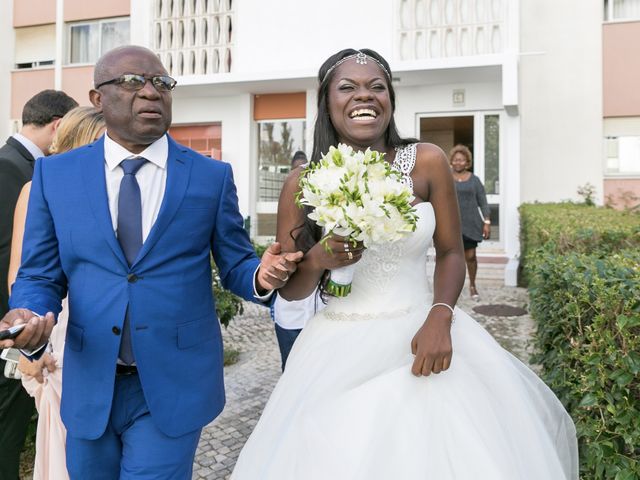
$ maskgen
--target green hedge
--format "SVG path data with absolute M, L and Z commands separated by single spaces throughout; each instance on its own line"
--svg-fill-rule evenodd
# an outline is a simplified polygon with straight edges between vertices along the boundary
M 606 209 L 570 204 L 531 204 L 521 206 L 522 247 L 529 285 L 531 314 L 537 322 L 536 351 L 533 361 L 541 365 L 544 379 L 558 395 L 576 423 L 580 447 L 581 479 L 640 480 L 640 216 Z
M 640 248 L 640 214 L 629 212 L 623 212 L 601 207 L 588 206 L 583 204 L 567 203 L 545 204 L 535 203 L 533 204 L 524 204 L 519 208 L 521 225 L 520 241 L 521 245 L 520 260 L 525 282 L 529 277 L 529 267 L 540 248 L 561 254 L 572 252 L 588 253 L 602 256 L 627 248 Z
M 575 421 L 579 437 L 582 479 L 640 479 L 640 251 L 624 251 L 602 259 L 584 254 L 545 254 L 536 264 L 530 287 L 532 316 L 537 320 L 536 355 L 532 361 L 543 366 L 543 378 L 559 396 Z

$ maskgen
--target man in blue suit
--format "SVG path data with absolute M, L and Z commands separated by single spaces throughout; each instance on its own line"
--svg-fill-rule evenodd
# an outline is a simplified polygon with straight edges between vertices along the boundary
M 282 254 L 275 243 L 259 261 L 244 230 L 230 165 L 204 157 L 176 143 L 166 133 L 171 123 L 171 91 L 176 84 L 152 51 L 130 45 L 107 52 L 96 65 L 90 100 L 104 115 L 108 133 L 94 144 L 36 162 L 24 240 L 22 264 L 9 301 L 12 309 L 0 323 L 0 330 L 26 321 L 26 327 L 14 341 L 0 342 L 0 348 L 14 345 L 36 357 L 49 335 L 65 294 L 69 295 L 69 316 L 64 362 L 62 417 L 67 429 L 67 465 L 72 479 L 190 479 L 193 459 L 202 427 L 218 416 L 224 405 L 222 342 L 211 289 L 210 252 L 216 262 L 223 285 L 244 298 L 262 302 L 271 290 L 281 287 L 295 270 L 302 252 Z

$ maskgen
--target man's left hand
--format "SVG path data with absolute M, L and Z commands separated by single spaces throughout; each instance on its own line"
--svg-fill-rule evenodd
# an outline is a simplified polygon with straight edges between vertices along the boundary
M 262 291 L 257 292 L 263 295 L 266 291 L 278 289 L 285 285 L 291 275 L 296 271 L 298 262 L 302 259 L 303 255 L 302 251 L 294 252 L 282 253 L 280 243 L 274 241 L 263 254 L 257 276 L 257 288 Z
M 48 341 L 55 322 L 54 314 L 50 312 L 43 317 L 35 314 L 29 310 L 25 309 L 11 309 L 0 321 L 0 330 L 4 330 L 17 325 L 25 323 L 26 325 L 20 334 L 14 340 L 4 340 L 0 341 L 0 349 L 11 348 L 16 348 L 26 350 L 34 350 L 44 345 Z

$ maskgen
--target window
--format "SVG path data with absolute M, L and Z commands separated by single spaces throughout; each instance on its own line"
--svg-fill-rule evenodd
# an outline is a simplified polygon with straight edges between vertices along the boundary
M 605 138 L 605 173 L 609 174 L 630 175 L 628 174 L 636 175 L 640 174 L 640 136 L 609 136 Z
M 285 179 L 290 171 L 291 161 L 294 153 L 299 150 L 305 151 L 305 136 L 306 122 L 302 119 L 290 119 L 288 120 L 264 120 L 258 121 L 258 199 L 255 212 L 257 220 L 253 226 L 254 234 L 263 239 L 276 236 L 276 215 L 279 196 Z
M 640 20 L 640 0 L 604 0 L 604 17 L 605 21 L 630 20 Z
M 95 63 L 100 56 L 106 52 L 116 47 L 129 44 L 130 42 L 130 21 L 128 17 L 121 19 L 113 19 L 90 22 L 70 24 L 68 32 L 68 64 L 90 64 Z
M 54 60 L 43 60 L 39 61 L 27 62 L 16 63 L 15 66 L 16 69 L 29 69 L 41 67 L 49 67 L 54 65 Z
M 259 131 L 258 138 L 259 142 L 258 163 L 258 182 L 259 190 L 258 197 L 260 202 L 277 202 L 284 180 L 290 171 L 290 167 L 293 154 L 299 150 L 305 150 L 305 120 L 288 120 L 286 121 L 267 121 L 259 122 Z

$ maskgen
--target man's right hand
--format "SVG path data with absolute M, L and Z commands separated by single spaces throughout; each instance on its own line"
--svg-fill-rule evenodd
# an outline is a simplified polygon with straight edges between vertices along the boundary
M 8 312 L 0 322 L 0 330 L 4 330 L 16 325 L 25 323 L 26 327 L 22 331 L 15 339 L 0 341 L 0 349 L 11 348 L 15 348 L 33 351 L 47 343 L 55 322 L 54 316 L 52 312 L 47 313 L 45 317 L 41 317 L 26 309 L 13 309 Z

